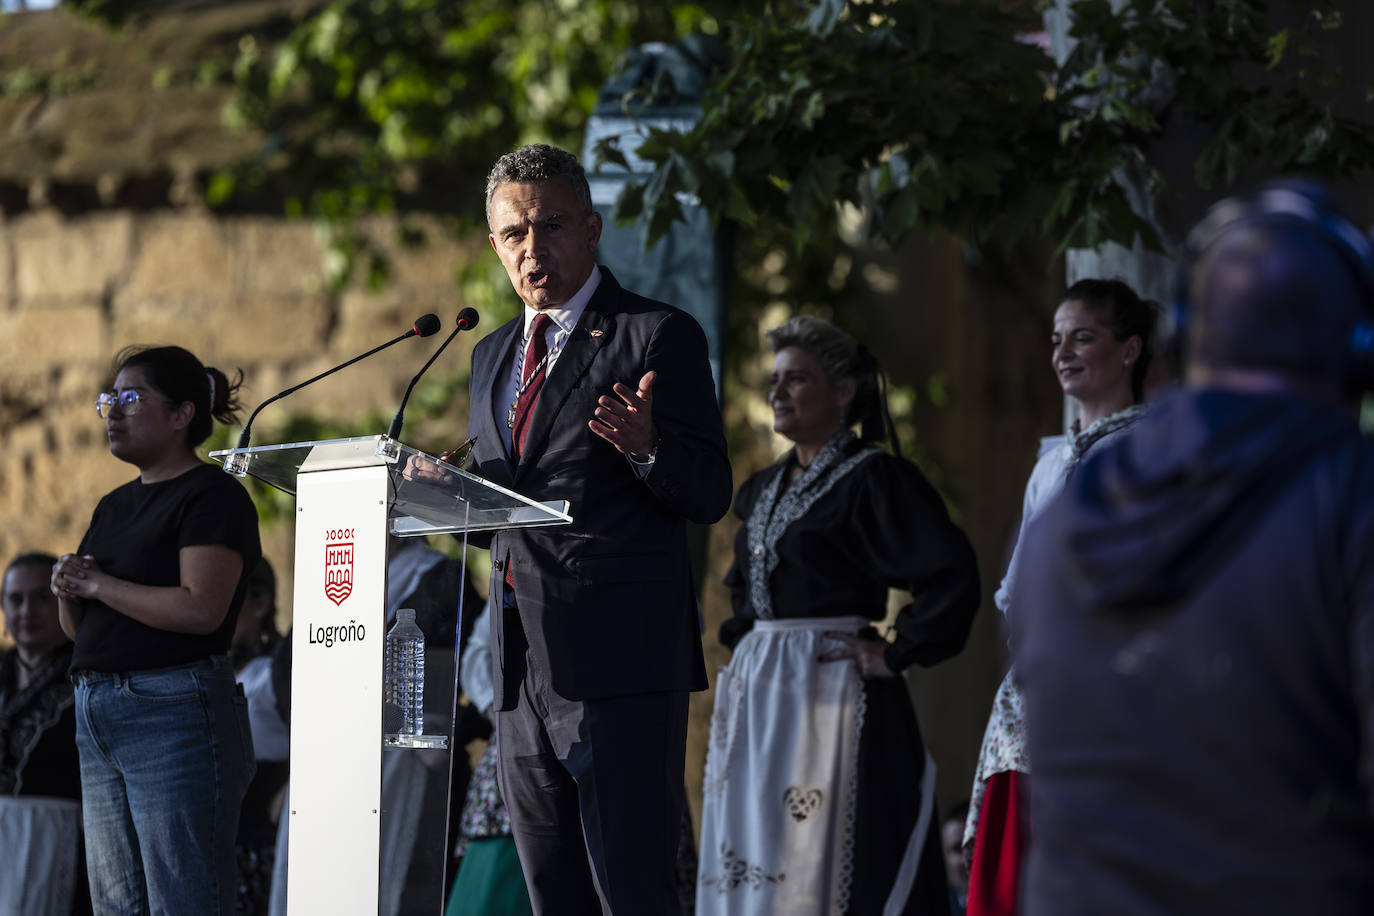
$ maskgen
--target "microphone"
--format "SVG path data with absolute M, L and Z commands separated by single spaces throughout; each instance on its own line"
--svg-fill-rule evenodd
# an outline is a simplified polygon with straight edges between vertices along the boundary
M 393 440 L 398 438 L 403 421 L 404 410 L 413 389 L 419 380 L 443 351 L 459 333 L 476 327 L 479 321 L 479 314 L 474 308 L 468 307 L 461 310 L 457 317 L 455 330 L 451 333 L 412 379 L 404 393 L 398 410 L 390 425 L 387 436 Z
M 419 317 L 409 330 L 387 342 L 305 381 L 280 392 L 264 401 L 252 412 L 242 430 L 236 448 L 241 449 L 246 448 L 250 440 L 252 423 L 261 410 L 268 405 L 296 391 L 401 341 L 414 336 L 425 337 L 431 336 L 439 331 L 441 327 L 440 319 L 432 313 Z

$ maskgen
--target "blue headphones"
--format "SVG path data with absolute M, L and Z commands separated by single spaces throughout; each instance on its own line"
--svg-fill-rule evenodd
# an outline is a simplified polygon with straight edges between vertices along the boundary
M 1285 180 L 1268 184 L 1253 194 L 1228 198 L 1214 204 L 1188 235 L 1169 313 L 1168 345 L 1176 357 L 1180 355 L 1187 332 L 1189 306 L 1188 297 L 1189 276 L 1198 259 L 1227 232 L 1242 226 L 1279 226 L 1300 229 L 1336 253 L 1349 270 L 1359 292 L 1364 317 L 1355 324 L 1348 341 L 1342 379 L 1351 391 L 1374 391 L 1374 240 L 1341 213 L 1327 189 L 1311 181 Z

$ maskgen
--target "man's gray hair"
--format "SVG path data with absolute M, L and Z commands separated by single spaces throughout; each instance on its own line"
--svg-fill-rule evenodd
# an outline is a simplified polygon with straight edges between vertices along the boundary
M 485 195 L 486 214 L 489 222 L 492 198 L 497 188 L 504 184 L 535 184 L 558 180 L 565 181 L 574 194 L 586 217 L 593 212 L 591 193 L 584 169 L 574 155 L 562 149 L 545 144 L 530 144 L 516 149 L 500 157 L 493 166 L 488 176 Z

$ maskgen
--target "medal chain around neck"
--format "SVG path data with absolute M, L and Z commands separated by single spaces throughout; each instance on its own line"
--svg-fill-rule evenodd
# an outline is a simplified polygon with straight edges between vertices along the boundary
M 524 378 L 524 360 L 532 338 L 526 338 L 521 349 L 521 355 L 520 374 L 523 380 L 517 383 L 514 397 L 509 407 L 507 415 L 507 425 L 510 430 L 514 428 L 517 406 L 521 395 L 538 376 L 550 359 L 560 351 L 561 347 L 552 347 L 546 351 L 529 375 Z

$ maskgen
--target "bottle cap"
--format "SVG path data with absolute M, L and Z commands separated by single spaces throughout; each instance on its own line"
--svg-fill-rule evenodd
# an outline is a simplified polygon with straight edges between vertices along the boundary
M 401 608 L 397 610 L 397 618 L 398 622 L 409 621 L 414 621 L 416 616 L 416 611 L 412 608 Z

